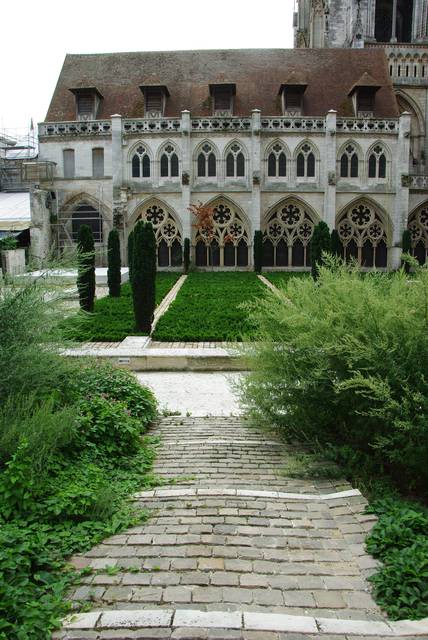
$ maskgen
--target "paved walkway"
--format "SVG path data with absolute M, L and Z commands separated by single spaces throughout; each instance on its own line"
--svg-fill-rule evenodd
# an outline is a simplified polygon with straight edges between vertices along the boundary
M 72 593 L 73 600 L 93 602 L 93 611 L 76 617 L 56 638 L 102 640 L 137 638 L 213 638 L 260 640 L 334 638 L 422 636 L 421 628 L 416 625 L 400 627 L 387 622 L 371 597 L 366 579 L 377 563 L 365 553 L 363 542 L 374 521 L 374 516 L 364 514 L 365 499 L 346 482 L 298 480 L 287 478 L 281 471 L 289 451 L 274 435 L 254 429 L 237 418 L 192 418 L 171 417 L 162 419 L 152 432 L 162 437 L 154 472 L 166 481 L 175 480 L 175 484 L 135 495 L 135 506 L 150 510 L 151 516 L 145 525 L 136 527 L 104 541 L 85 555 L 73 558 L 78 566 L 90 566 L 99 571 Z

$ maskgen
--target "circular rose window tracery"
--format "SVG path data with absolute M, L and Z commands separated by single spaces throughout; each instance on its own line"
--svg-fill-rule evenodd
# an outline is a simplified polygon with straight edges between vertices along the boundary
M 385 268 L 387 265 L 387 231 L 382 217 L 370 203 L 361 202 L 350 207 L 340 218 L 337 224 L 337 230 L 342 246 L 342 256 L 346 259 L 354 259 L 361 267 L 378 267 Z

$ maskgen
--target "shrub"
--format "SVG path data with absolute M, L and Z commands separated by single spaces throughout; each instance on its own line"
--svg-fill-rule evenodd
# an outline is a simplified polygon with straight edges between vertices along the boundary
M 342 247 L 339 235 L 337 230 L 333 229 L 331 233 L 331 252 L 333 256 L 341 257 Z
M 249 354 L 252 372 L 243 382 L 243 397 L 250 410 L 275 424 L 290 435 L 314 442 L 326 442 L 349 447 L 367 458 L 382 473 L 388 474 L 400 487 L 426 494 L 428 485 L 428 382 L 425 374 L 428 357 L 426 302 L 428 295 L 428 268 L 419 269 L 410 285 L 402 271 L 392 274 L 370 274 L 363 278 L 355 267 L 348 267 L 328 258 L 329 268 L 320 267 L 318 282 L 305 278 L 290 278 L 286 291 L 268 292 L 266 298 L 249 307 L 260 341 L 254 344 Z
M 411 254 L 411 236 L 410 231 L 406 229 L 403 233 L 402 240 L 402 248 L 403 254 Z M 402 261 L 402 263 L 407 274 L 410 270 L 410 264 L 406 261 Z
M 320 221 L 315 227 L 310 245 L 311 265 L 311 271 L 314 279 L 318 279 L 319 268 L 323 263 L 323 252 L 331 252 L 331 245 L 330 232 L 328 226 L 324 221 Z
M 18 247 L 18 243 L 17 239 L 13 236 L 11 234 L 0 239 L 0 252 L 4 250 L 13 250 L 17 248 Z
M 263 247 L 263 242 L 262 233 L 259 229 L 254 232 L 254 246 L 253 250 L 254 264 L 254 269 L 256 273 L 262 273 Z
M 156 241 L 154 232 L 151 223 L 146 223 L 139 221 L 134 229 L 133 244 L 132 277 L 133 302 L 136 328 L 139 331 L 150 333 L 154 314 L 155 304 L 156 257 Z
M 132 282 L 133 266 L 133 258 L 134 236 L 134 230 L 133 230 L 129 233 L 128 239 L 128 243 L 127 247 L 128 249 L 128 261 L 129 277 L 129 281 Z
M 95 294 L 95 252 L 93 235 L 89 225 L 81 225 L 78 234 L 78 244 L 79 256 L 78 267 L 77 286 L 79 294 L 79 300 L 81 308 L 85 311 L 92 312 L 93 310 Z
M 108 281 L 109 295 L 112 297 L 119 297 L 121 290 L 121 268 L 120 245 L 118 229 L 114 228 L 110 232 L 108 238 Z
M 183 255 L 184 267 L 184 273 L 187 274 L 189 270 L 190 264 L 190 239 L 185 237 L 184 242 L 184 251 Z

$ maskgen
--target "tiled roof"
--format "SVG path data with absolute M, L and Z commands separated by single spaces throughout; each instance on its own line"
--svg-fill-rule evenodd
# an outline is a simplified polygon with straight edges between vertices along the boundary
M 380 88 L 376 96 L 375 117 L 392 117 L 398 115 L 398 109 L 388 70 L 385 52 L 379 49 L 249 49 L 245 50 L 214 50 L 67 55 L 45 121 L 66 121 L 75 119 L 75 98 L 70 89 L 95 87 L 103 97 L 98 114 L 98 119 L 107 118 L 116 113 L 126 117 L 144 117 L 144 98 L 139 86 L 158 84 L 167 85 L 170 95 L 166 102 L 165 116 L 177 117 L 184 108 L 190 110 L 193 116 L 210 116 L 212 110 L 209 89 L 209 84 L 224 83 L 236 84 L 234 111 L 236 115 L 249 115 L 252 109 L 257 108 L 265 115 L 281 115 L 281 104 L 278 92 L 281 85 L 293 76 L 303 78 L 307 84 L 303 103 L 304 115 L 321 116 L 334 108 L 342 116 L 353 116 L 352 103 L 348 95 L 355 84 L 366 72 Z

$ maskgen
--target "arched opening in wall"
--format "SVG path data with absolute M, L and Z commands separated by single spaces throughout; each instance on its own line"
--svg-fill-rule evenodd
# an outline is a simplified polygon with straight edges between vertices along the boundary
M 409 216 L 408 228 L 411 238 L 412 254 L 418 261 L 421 266 L 428 261 L 428 201 Z
M 102 217 L 100 211 L 94 207 L 86 203 L 81 203 L 72 210 L 72 240 L 77 243 L 79 230 L 82 225 L 86 225 L 89 226 L 93 234 L 95 244 L 96 243 L 103 243 L 103 232 Z
M 285 267 L 305 268 L 310 267 L 310 243 L 316 222 L 316 218 L 303 203 L 289 198 L 275 207 L 267 216 L 263 229 L 263 267 Z
M 195 240 L 195 262 L 197 267 L 204 267 L 208 266 L 226 268 L 247 267 L 249 263 L 249 244 L 250 232 L 249 227 L 239 209 L 227 200 L 219 199 L 213 205 L 215 228 L 211 239 L 201 230 L 197 229 Z
M 390 42 L 393 35 L 393 4 L 392 0 L 377 0 L 376 4 L 375 25 L 375 37 L 378 42 Z M 411 42 L 412 36 L 413 6 L 413 0 L 397 0 L 397 7 L 395 29 L 395 37 L 398 42 Z
M 386 268 L 388 260 L 388 237 L 386 225 L 382 215 L 370 202 L 360 201 L 341 214 L 337 223 L 337 229 L 341 243 L 341 254 L 346 261 L 355 260 L 360 267 L 367 268 Z
M 157 202 L 153 202 L 143 206 L 138 218 L 152 224 L 155 232 L 157 248 L 157 263 L 159 268 L 177 267 L 181 267 L 183 258 L 182 253 L 182 237 L 181 230 L 177 221 L 171 210 L 161 203 Z

